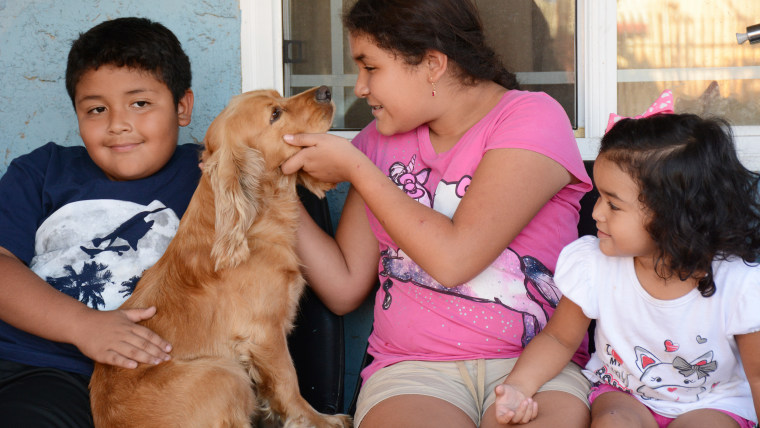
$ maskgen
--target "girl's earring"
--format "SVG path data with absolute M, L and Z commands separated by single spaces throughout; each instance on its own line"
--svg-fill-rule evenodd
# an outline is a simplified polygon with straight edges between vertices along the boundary
M 436 86 L 435 82 L 431 82 L 432 88 L 432 96 L 435 97 L 436 93 Z

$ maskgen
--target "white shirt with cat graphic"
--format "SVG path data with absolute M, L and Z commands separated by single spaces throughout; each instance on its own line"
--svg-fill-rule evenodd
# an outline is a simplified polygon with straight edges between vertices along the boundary
M 656 300 L 642 288 L 636 276 L 632 257 L 609 257 L 600 252 L 597 237 L 586 236 L 568 245 L 560 255 L 555 276 L 556 284 L 565 296 L 581 307 L 586 316 L 597 320 L 595 339 L 596 351 L 587 365 L 586 375 L 593 382 L 603 382 L 628 392 L 657 413 L 672 418 L 695 409 L 717 409 L 729 411 L 752 421 L 757 421 L 751 394 L 734 336 L 760 331 L 760 267 L 748 265 L 738 258 L 712 262 L 717 291 L 710 297 L 703 297 L 697 289 L 679 298 L 671 300 Z

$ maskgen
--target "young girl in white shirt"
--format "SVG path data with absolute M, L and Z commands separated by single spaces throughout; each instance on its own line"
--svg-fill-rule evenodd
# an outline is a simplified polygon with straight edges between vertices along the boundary
M 738 159 L 727 123 L 691 115 L 661 114 L 643 118 L 619 120 L 604 136 L 594 168 L 594 180 L 601 195 L 592 213 L 598 228 L 598 237 L 584 237 L 566 246 L 559 258 L 554 281 L 564 295 L 546 328 L 530 343 L 503 384 L 496 387 L 496 412 L 500 423 L 527 423 L 542 411 L 531 398 L 537 389 L 567 363 L 583 338 L 592 319 L 596 319 L 595 351 L 584 372 L 593 385 L 590 395 L 593 427 L 754 427 L 760 407 L 760 272 L 760 204 L 758 200 L 758 175 L 744 168 Z

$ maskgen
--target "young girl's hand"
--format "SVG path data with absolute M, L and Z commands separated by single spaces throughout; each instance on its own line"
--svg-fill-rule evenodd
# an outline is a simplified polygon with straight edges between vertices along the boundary
M 537 403 L 530 397 L 526 397 L 519 389 L 507 384 L 500 384 L 495 389 L 496 398 L 494 404 L 497 421 L 502 424 L 525 424 L 536 418 L 538 412 Z
M 329 134 L 298 134 L 283 136 L 286 143 L 304 148 L 282 164 L 281 168 L 284 174 L 291 174 L 301 169 L 321 181 L 335 183 L 350 181 L 350 173 L 365 162 L 369 166 L 373 166 L 369 160 L 356 148 L 347 139 Z
M 151 307 L 146 309 L 130 309 L 107 311 L 87 310 L 78 326 L 75 338 L 72 342 L 88 357 L 98 362 L 125 368 L 136 368 L 138 363 L 153 364 L 159 364 L 170 359 L 171 345 L 151 330 L 136 323 L 150 318 L 156 314 L 156 307 Z

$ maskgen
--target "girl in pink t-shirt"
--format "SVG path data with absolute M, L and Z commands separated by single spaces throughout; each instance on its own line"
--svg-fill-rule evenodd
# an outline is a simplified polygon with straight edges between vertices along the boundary
M 561 248 L 575 239 L 580 197 L 591 188 L 566 115 L 558 103 L 545 94 L 519 91 L 514 75 L 505 69 L 485 42 L 476 7 L 468 0 L 444 0 L 400 3 L 375 0 L 359 0 L 343 18 L 350 35 L 351 54 L 360 70 L 354 92 L 370 104 L 375 120 L 351 142 L 328 134 L 287 136 L 286 141 L 305 148 L 281 167 L 288 174 L 300 168 L 323 180 L 352 183 L 334 240 L 318 228 L 304 210 L 298 249 L 310 284 L 327 306 L 340 315 L 357 308 L 379 279 L 369 351 L 375 360 L 361 373 L 364 379 L 355 417 L 360 426 L 499 427 L 492 406 L 495 386 L 501 383 L 525 345 L 545 326 L 561 296 L 551 277 Z M 588 422 L 587 383 L 579 371 L 588 358 L 585 343 L 565 370 L 536 395 L 536 399 L 553 403 L 532 423 L 536 426 L 585 426 Z

